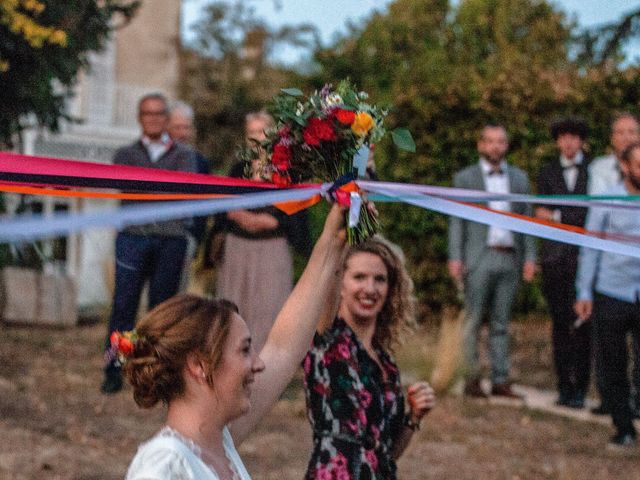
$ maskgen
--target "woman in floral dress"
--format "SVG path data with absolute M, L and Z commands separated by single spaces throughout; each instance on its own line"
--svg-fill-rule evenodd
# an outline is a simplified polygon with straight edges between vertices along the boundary
M 377 479 L 392 480 L 396 478 L 396 460 L 404 450 L 423 417 L 436 404 L 433 389 L 425 382 L 417 382 L 407 389 L 408 408 L 406 410 L 398 368 L 389 352 L 401 329 L 412 325 L 414 306 L 412 294 L 413 285 L 405 269 L 403 256 L 399 248 L 376 235 L 370 240 L 350 248 L 343 263 L 337 317 L 329 312 L 321 322 L 311 348 L 303 362 L 308 415 L 313 430 L 314 446 L 306 475 L 306 479 Z

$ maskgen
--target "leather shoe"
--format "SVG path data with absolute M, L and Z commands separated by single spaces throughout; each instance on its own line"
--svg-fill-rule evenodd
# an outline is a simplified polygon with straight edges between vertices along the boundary
M 497 396 L 520 400 L 524 398 L 523 396 L 514 392 L 510 383 L 505 383 L 503 384 L 497 384 L 492 386 L 491 393 L 492 395 Z
M 632 433 L 618 433 L 613 436 L 607 446 L 607 449 L 617 451 L 627 451 L 634 450 L 636 446 L 636 435 Z
M 467 382 L 464 389 L 464 395 L 477 398 L 490 398 L 484 390 L 483 390 L 479 379 L 474 379 Z
M 601 404 L 597 407 L 591 408 L 590 412 L 595 415 L 608 415 L 612 412 L 609 408 L 602 404 Z

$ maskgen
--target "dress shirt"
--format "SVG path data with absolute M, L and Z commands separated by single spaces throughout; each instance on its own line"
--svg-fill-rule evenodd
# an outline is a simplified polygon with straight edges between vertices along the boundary
M 581 248 L 576 283 L 577 295 L 579 300 L 592 300 L 594 291 L 619 300 L 632 303 L 636 301 L 640 292 L 640 259 L 587 248 Z M 592 207 L 589 211 L 585 228 L 590 231 L 626 234 L 640 236 L 640 216 L 636 210 L 618 209 L 612 209 L 604 207 Z M 601 193 L 613 195 L 629 195 L 623 184 L 620 183 Z
M 561 155 L 560 158 L 560 163 L 563 170 L 563 175 L 567 189 L 571 192 L 575 189 L 575 185 L 577 180 L 578 172 L 578 167 L 583 161 L 584 155 L 580 150 L 573 159 L 569 159 Z
M 480 164 L 483 174 L 484 182 L 486 191 L 492 193 L 506 194 L 510 193 L 509 179 L 506 171 L 507 165 L 505 161 L 501 162 L 498 168 L 500 171 L 496 173 L 496 168 L 488 162 L 485 158 L 480 158 Z M 487 241 L 487 245 L 491 247 L 514 247 L 514 242 L 513 235 L 511 231 L 490 226 L 488 232 Z M 505 201 L 492 201 L 488 203 L 488 207 L 492 209 L 507 212 L 511 211 L 510 203 Z
M 613 186 L 621 182 L 622 178 L 617 158 L 613 153 L 609 155 L 600 157 L 593 160 L 589 166 L 588 195 L 597 195 L 601 194 Z
M 146 148 L 150 158 L 154 163 L 171 147 L 172 141 L 167 132 L 163 133 L 158 141 L 151 140 L 149 137 L 145 136 L 142 137 L 142 142 L 145 147 Z

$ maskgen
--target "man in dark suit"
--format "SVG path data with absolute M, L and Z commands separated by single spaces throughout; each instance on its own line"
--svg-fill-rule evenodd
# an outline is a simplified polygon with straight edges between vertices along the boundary
M 543 240 L 541 250 L 542 287 L 552 321 L 552 338 L 558 393 L 557 405 L 573 408 L 583 408 L 589 383 L 591 327 L 590 322 L 579 323 L 573 310 L 576 296 L 575 285 L 579 251 L 578 247 L 563 243 Z M 551 132 L 560 154 L 558 159 L 547 165 L 541 171 L 538 178 L 538 194 L 545 195 L 587 194 L 588 173 L 588 163 L 582 148 L 587 134 L 587 125 L 579 119 L 567 118 L 554 123 L 551 128 Z M 586 221 L 587 209 L 579 207 L 554 206 L 545 205 L 536 207 L 536 216 L 544 220 L 582 227 Z
M 465 394 L 481 398 L 488 395 L 481 389 L 477 340 L 484 313 L 489 312 L 489 347 L 491 363 L 492 394 L 507 397 L 519 397 L 512 389 L 509 380 L 509 338 L 508 325 L 511 315 L 511 309 L 521 275 L 526 282 L 532 280 L 535 273 L 535 243 L 533 238 L 502 229 L 451 217 L 449 229 L 449 272 L 454 281 L 460 285 L 464 285 L 466 316 L 464 332 L 464 352 L 466 367 L 466 379 Z M 479 162 L 457 173 L 453 183 L 455 187 L 485 191 L 502 194 L 515 193 L 526 194 L 530 192 L 529 180 L 525 172 L 507 163 L 505 158 L 508 148 L 507 130 L 501 125 L 487 125 L 483 129 L 477 145 L 480 156 Z M 531 214 L 527 203 L 489 202 L 489 208 L 526 215 Z

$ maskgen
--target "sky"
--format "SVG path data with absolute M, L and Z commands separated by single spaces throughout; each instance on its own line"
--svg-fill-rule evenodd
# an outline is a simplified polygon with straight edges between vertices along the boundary
M 246 3 L 254 7 L 256 15 L 264 18 L 270 25 L 277 26 L 285 24 L 313 23 L 318 27 L 323 44 L 327 44 L 339 33 L 344 33 L 348 19 L 357 23 L 366 18 L 375 10 L 382 11 L 390 4 L 392 0 L 245 0 Z M 640 2 L 627 0 L 553 0 L 552 2 L 568 14 L 570 18 L 575 18 L 580 26 L 591 26 L 617 20 L 624 14 L 640 6 Z M 201 7 L 211 0 L 183 0 L 183 33 L 186 39 L 190 38 L 189 25 L 197 20 Z M 282 62 L 289 63 L 296 60 L 295 52 L 283 52 Z M 640 56 L 640 42 L 635 41 L 629 51 L 634 56 Z

